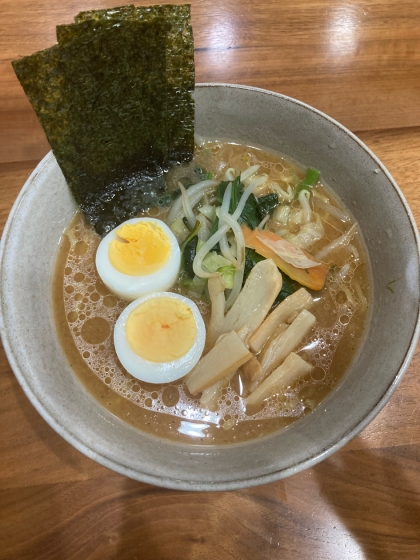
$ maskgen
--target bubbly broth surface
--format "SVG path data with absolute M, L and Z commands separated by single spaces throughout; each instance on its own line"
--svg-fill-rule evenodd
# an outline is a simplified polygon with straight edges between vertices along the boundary
M 311 311 L 317 319 L 316 326 L 294 351 L 315 366 L 311 373 L 258 407 L 246 410 L 243 398 L 244 384 L 239 372 L 230 383 L 227 378 L 215 413 L 199 407 L 199 397 L 193 397 L 182 380 L 166 385 L 147 384 L 133 377 L 123 368 L 116 355 L 113 343 L 113 328 L 120 313 L 129 304 L 111 293 L 100 280 L 95 267 L 95 255 L 100 239 L 91 226 L 87 225 L 82 214 L 78 212 L 69 226 L 60 246 L 54 281 L 54 300 L 57 326 L 64 350 L 75 372 L 94 397 L 116 416 L 144 431 L 171 440 L 200 444 L 236 443 L 267 435 L 312 412 L 336 385 L 356 355 L 366 327 L 369 297 L 368 263 L 358 234 L 354 235 L 349 246 L 333 251 L 329 259 L 330 268 L 325 286 L 321 292 L 310 292 L 316 301 Z M 180 176 L 186 176 L 197 166 L 212 172 L 220 179 L 227 165 L 240 172 L 255 163 L 285 190 L 291 180 L 301 179 L 304 174 L 301 168 L 283 157 L 254 148 L 232 144 L 215 142 L 197 150 L 194 164 L 169 174 L 168 185 L 174 189 Z M 308 249 L 314 254 L 350 228 L 353 222 L 342 218 L 349 214 L 325 186 L 317 185 L 314 205 L 325 235 Z M 208 301 L 186 293 L 198 305 L 205 322 L 209 320 L 210 306 Z M 301 229 L 298 223 L 288 223 L 288 235 L 297 235 Z M 149 215 L 165 219 L 165 210 L 151 209 Z M 339 209 L 335 217 L 326 211 L 326 203 Z M 269 230 L 280 225 L 269 221 L 266 226 Z M 172 291 L 183 292 L 183 288 L 175 286 Z M 289 211 L 295 211 L 293 202 Z

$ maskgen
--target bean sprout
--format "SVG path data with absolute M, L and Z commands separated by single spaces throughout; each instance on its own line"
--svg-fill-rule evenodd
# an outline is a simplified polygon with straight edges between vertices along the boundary
M 218 272 L 212 273 L 208 272 L 202 269 L 202 262 L 204 258 L 213 248 L 216 244 L 220 242 L 221 238 L 225 235 L 229 228 L 228 224 L 224 224 L 218 231 L 209 238 L 199 250 L 196 254 L 193 263 L 193 268 L 195 275 L 204 278 L 209 278 L 218 275 Z
M 345 294 L 349 303 L 353 306 L 357 305 L 348 287 L 344 286 L 343 285 L 342 290 Z
M 211 223 L 204 215 L 200 214 L 196 216 L 196 220 L 200 222 L 201 226 L 199 230 L 197 235 L 199 240 L 206 242 L 210 236 L 211 228 Z
M 240 174 L 240 181 L 243 182 L 249 179 L 253 175 L 257 172 L 260 167 L 260 165 L 255 165 L 251 166 Z
M 342 210 L 323 201 L 316 198 L 315 203 L 315 204 L 318 208 L 323 210 L 332 216 L 341 221 L 344 223 L 350 221 L 350 217 L 344 212 Z
M 279 205 L 274 211 L 273 216 L 273 220 L 279 223 L 283 224 L 287 224 L 289 218 L 290 210 L 290 206 L 286 205 Z
M 329 204 L 329 199 L 325 196 L 320 193 L 317 189 L 313 189 L 312 192 L 313 195 L 315 199 L 317 199 L 325 203 L 325 204 Z
M 202 269 L 202 262 L 207 253 L 212 250 L 215 245 L 220 242 L 220 241 L 230 228 L 228 224 L 224 223 L 216 233 L 208 239 L 196 254 L 193 263 L 193 270 L 196 275 L 202 278 L 209 278 L 218 274 L 219 273 L 210 273 Z M 253 180 L 251 184 L 247 188 L 242 195 L 235 211 L 232 216 L 232 219 L 237 221 L 243 211 L 246 201 L 253 192 L 261 183 L 261 179 L 265 182 L 265 178 L 260 177 Z
M 339 247 L 344 247 L 348 245 L 352 240 L 354 236 L 357 232 L 358 227 L 356 223 L 355 223 L 342 235 L 337 238 L 331 242 L 322 249 L 315 255 L 315 259 L 321 261 L 327 257 L 331 252 Z
M 194 214 L 185 188 L 181 182 L 178 182 L 178 187 L 180 188 L 182 201 L 182 206 L 189 225 L 191 229 L 194 228 L 196 221 L 195 215 Z
M 311 221 L 312 213 L 312 211 L 309 202 L 310 193 L 307 189 L 303 190 L 299 193 L 298 198 L 300 204 L 303 211 L 303 217 L 304 223 L 307 223 Z
M 257 229 L 262 230 L 270 218 L 270 216 L 268 213 L 259 224 L 258 223 Z
M 364 295 L 360 286 L 359 282 L 355 280 L 353 280 L 353 286 L 356 292 L 356 294 L 360 302 L 361 308 L 364 310 L 366 310 L 368 306 L 366 297 Z
M 219 213 L 219 229 L 222 227 L 225 215 L 228 213 L 231 200 L 232 184 L 231 181 L 227 187 L 224 194 L 221 207 Z M 226 234 L 221 238 L 219 243 L 221 252 L 223 256 L 231 262 L 239 270 L 239 266 L 237 260 L 230 249 Z
M 234 234 L 237 246 L 237 261 L 240 267 L 242 265 L 245 259 L 245 241 L 243 233 L 241 227 L 237 221 L 238 220 L 234 220 L 230 214 L 226 214 L 223 219 L 231 228 Z
M 194 202 L 194 196 L 199 193 L 203 193 L 208 190 L 215 187 L 220 183 L 216 180 L 206 180 L 198 183 L 192 186 L 188 189 L 187 194 L 192 208 L 199 202 Z M 169 213 L 167 220 L 168 224 L 172 224 L 178 216 L 182 210 L 182 197 L 179 197 L 173 204 Z M 201 195 L 199 199 L 201 201 Z
M 339 283 L 344 280 L 345 276 L 347 275 L 350 269 L 350 265 L 351 264 L 347 263 L 336 273 L 336 279 Z
M 356 247 L 352 244 L 350 244 L 347 246 L 347 250 L 351 253 L 352 253 L 356 261 L 360 260 L 360 256 L 358 251 Z
M 270 189 L 273 191 L 278 195 L 281 200 L 286 201 L 288 202 L 292 200 L 294 195 L 294 191 L 292 187 L 288 186 L 287 192 L 282 189 L 278 183 L 272 181 Z
M 231 227 L 234 234 L 237 246 L 237 260 L 240 268 L 235 273 L 233 287 L 227 299 L 225 309 L 229 310 L 236 300 L 242 288 L 245 265 L 245 239 L 241 228 L 237 221 L 233 219 L 230 214 L 226 214 L 222 219 Z
M 236 271 L 234 278 L 233 287 L 226 301 L 225 308 L 226 311 L 230 309 L 236 300 L 242 288 L 244 273 L 245 265 L 244 267 L 244 263 L 240 269 L 240 270 Z
M 236 175 L 235 170 L 234 168 L 228 168 L 225 172 L 224 176 L 224 180 L 228 181 L 232 181 L 234 180 Z

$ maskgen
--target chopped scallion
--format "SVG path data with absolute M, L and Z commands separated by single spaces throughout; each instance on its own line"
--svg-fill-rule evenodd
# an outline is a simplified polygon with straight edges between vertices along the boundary
M 312 187 L 316 184 L 320 177 L 320 172 L 313 168 L 309 168 L 304 178 L 295 189 L 294 197 L 295 201 L 298 197 L 301 191 L 306 190 L 310 191 Z

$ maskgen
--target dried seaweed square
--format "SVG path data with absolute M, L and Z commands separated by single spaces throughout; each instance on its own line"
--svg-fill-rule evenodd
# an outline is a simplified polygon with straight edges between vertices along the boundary
M 165 194 L 164 171 L 176 161 L 187 161 L 192 158 L 194 108 L 191 93 L 194 83 L 193 48 L 189 20 L 189 7 L 156 7 L 145 12 L 130 6 L 109 11 L 87 12 L 85 17 L 76 17 L 78 23 L 57 28 L 59 45 L 14 62 L 13 67 L 43 126 L 58 162 L 77 201 L 99 233 L 105 233 L 122 221 L 160 202 Z M 183 52 L 180 44 L 187 42 Z M 177 38 L 182 29 L 182 40 Z

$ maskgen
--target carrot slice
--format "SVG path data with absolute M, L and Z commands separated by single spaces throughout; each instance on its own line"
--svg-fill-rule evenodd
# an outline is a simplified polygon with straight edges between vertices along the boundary
M 244 236 L 246 246 L 253 249 L 259 254 L 266 258 L 272 259 L 280 270 L 286 274 L 291 278 L 307 288 L 318 291 L 324 287 L 327 274 L 329 269 L 327 265 L 321 263 L 317 266 L 308 269 L 298 268 L 291 264 L 286 262 L 271 249 L 264 244 L 257 236 L 261 237 L 265 237 L 269 240 L 274 241 L 278 241 L 281 237 L 272 232 L 257 229 L 251 230 L 243 224 L 242 229 Z M 312 260 L 315 261 L 314 257 L 304 250 L 303 253 Z

